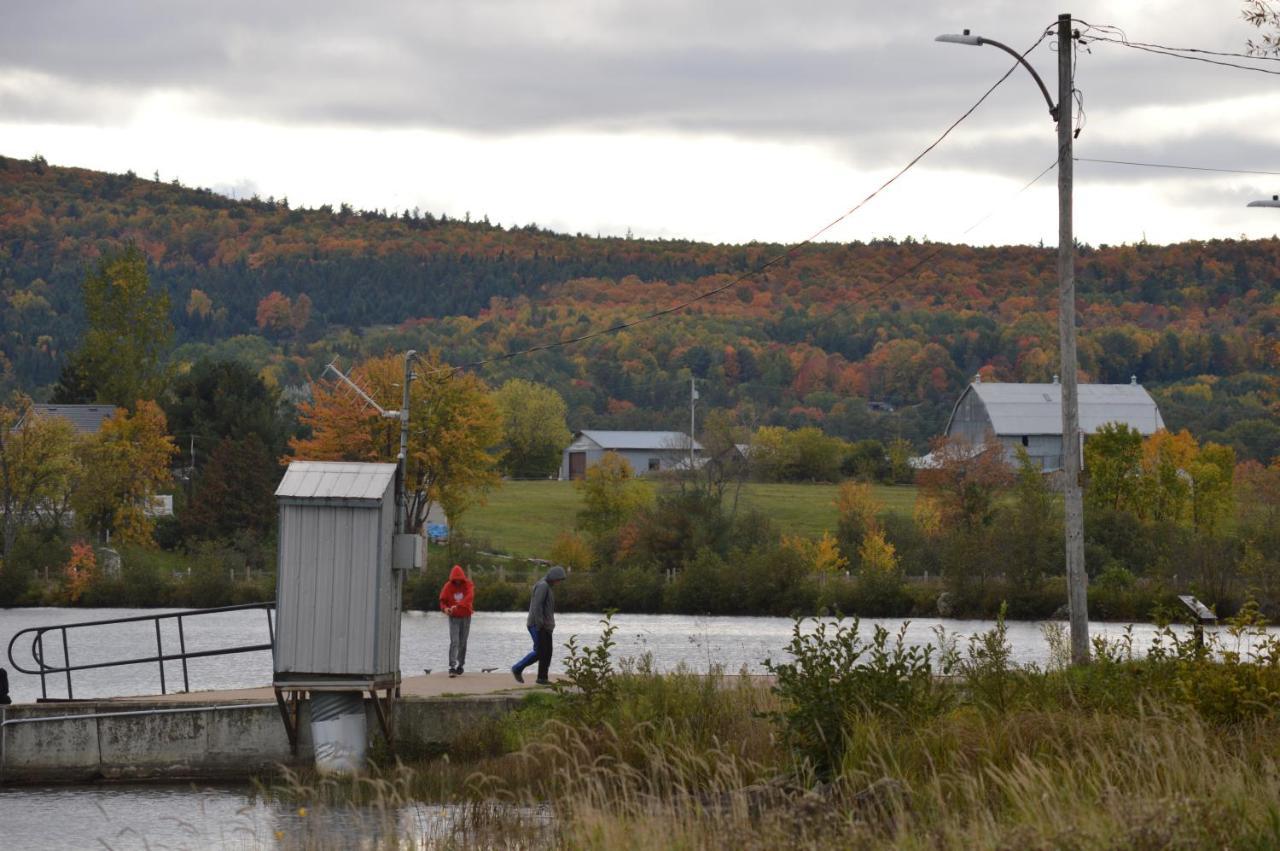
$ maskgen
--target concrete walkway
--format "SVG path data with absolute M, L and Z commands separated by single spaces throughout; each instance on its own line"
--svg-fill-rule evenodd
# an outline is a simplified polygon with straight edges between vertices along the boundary
M 428 675 L 411 676 L 402 678 L 401 697 L 429 698 L 447 696 L 472 696 L 541 688 L 534 684 L 534 671 L 526 671 L 525 684 L 518 684 L 508 670 L 486 673 L 468 673 L 456 678 L 450 678 L 446 672 L 434 672 Z M 164 703 L 184 704 L 189 703 L 212 704 L 274 701 L 274 691 L 270 686 L 254 688 L 200 691 L 162 695 L 134 696 L 111 698 L 95 698 L 92 702 L 131 703 L 144 702 L 149 705 Z M 560 679 L 555 674 L 552 679 Z

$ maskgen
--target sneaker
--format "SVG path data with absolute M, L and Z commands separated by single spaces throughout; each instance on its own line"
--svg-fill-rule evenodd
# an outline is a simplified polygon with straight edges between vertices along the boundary
M 552 685 L 551 680 L 547 679 L 540 678 L 535 681 L 537 685 Z
M 458 673 L 456 669 L 451 668 L 449 671 L 449 677 L 452 678 L 457 677 Z
M 521 671 L 515 667 L 511 668 L 511 672 L 516 681 L 520 683 L 524 683 L 524 679 Z
M 464 670 L 462 666 L 460 666 L 456 668 L 456 674 L 457 676 L 461 676 L 464 672 Z

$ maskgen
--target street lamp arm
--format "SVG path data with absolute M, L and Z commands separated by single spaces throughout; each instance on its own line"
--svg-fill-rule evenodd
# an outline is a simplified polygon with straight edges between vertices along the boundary
M 974 45 L 975 46 L 992 45 L 1014 57 L 1032 76 L 1040 89 L 1048 107 L 1051 116 L 1056 123 L 1058 119 L 1059 109 L 1054 103 L 1045 83 L 1033 67 L 1021 53 L 999 41 L 981 36 L 972 36 L 967 29 L 963 35 L 942 35 L 935 38 L 936 41 Z
M 1271 200 L 1258 200 L 1250 202 L 1246 205 L 1249 207 L 1273 207 L 1280 208 L 1280 196 L 1273 195 Z

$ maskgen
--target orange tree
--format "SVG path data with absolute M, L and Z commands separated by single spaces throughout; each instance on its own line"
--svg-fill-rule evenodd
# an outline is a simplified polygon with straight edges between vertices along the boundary
M 501 418 L 487 386 L 474 375 L 443 370 L 437 355 L 430 353 L 419 356 L 411 389 L 408 476 L 410 531 L 419 532 L 432 505 L 439 502 L 453 521 L 499 482 L 494 451 L 502 439 Z M 384 418 L 345 384 L 328 381 L 314 384 L 312 401 L 301 404 L 298 418 L 312 432 L 309 438 L 294 438 L 290 443 L 290 459 L 394 462 L 399 448 L 400 420 Z M 395 354 L 370 359 L 353 368 L 350 378 L 385 409 L 399 409 L 402 397 L 403 359 Z

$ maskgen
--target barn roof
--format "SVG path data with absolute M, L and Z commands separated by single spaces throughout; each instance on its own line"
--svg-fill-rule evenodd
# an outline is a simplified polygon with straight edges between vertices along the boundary
M 100 430 L 103 423 L 114 415 L 118 409 L 112 404 L 60 404 L 36 403 L 31 405 L 31 412 L 39 416 L 60 417 L 69 421 L 78 434 L 95 434 Z
M 286 497 L 298 499 L 346 499 L 379 501 L 396 475 L 396 465 L 391 463 L 292 461 L 274 494 L 278 497 Z
M 971 384 L 957 402 L 956 408 L 968 393 L 976 394 L 986 409 L 996 435 L 1061 435 L 1061 384 L 1039 384 L 976 382 Z M 1123 384 L 1078 384 L 1080 429 L 1089 435 L 1106 423 L 1123 423 L 1147 436 L 1165 427 L 1157 405 L 1144 387 L 1135 383 Z M 946 431 L 951 430 L 951 418 Z
M 627 431 L 583 430 L 576 433 L 590 439 L 606 450 L 670 450 L 674 449 L 687 450 L 689 445 L 689 437 L 685 433 L 676 431 Z M 695 450 L 702 450 L 701 445 L 694 441 L 693 446 Z

